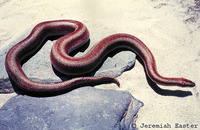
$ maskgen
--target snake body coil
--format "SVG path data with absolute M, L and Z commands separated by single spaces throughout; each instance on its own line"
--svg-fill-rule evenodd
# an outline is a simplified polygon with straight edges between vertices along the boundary
M 64 35 L 63 37 L 59 38 L 53 46 L 51 52 L 51 58 L 52 64 L 56 70 L 64 74 L 71 75 L 80 75 L 88 73 L 95 69 L 101 62 L 106 55 L 110 52 L 116 49 L 121 48 L 126 48 L 134 52 L 143 60 L 147 73 L 151 80 L 158 84 L 165 85 L 172 85 L 184 87 L 192 87 L 196 85 L 193 82 L 187 79 L 181 78 L 166 78 L 159 75 L 156 69 L 156 66 L 154 58 L 152 54 L 145 44 L 137 38 L 131 35 L 127 34 L 117 34 L 109 36 L 105 38 L 98 43 L 93 46 L 86 54 L 80 57 L 72 57 L 67 54 L 78 48 L 84 44 L 89 40 L 89 33 L 86 27 L 81 23 L 77 21 L 71 20 L 58 20 L 54 21 L 42 22 L 35 26 L 29 36 L 11 48 L 7 54 L 5 63 L 7 72 L 12 81 L 21 89 L 29 92 L 44 93 L 55 93 L 65 91 L 69 88 L 87 85 L 92 85 L 110 82 L 113 82 L 119 85 L 119 82 L 115 78 L 110 76 L 106 76 L 84 77 L 74 78 L 70 80 L 57 83 L 51 83 L 49 84 L 36 82 L 29 79 L 23 71 L 21 67 L 21 61 L 25 58 L 30 57 L 37 52 L 40 45 L 43 41 L 49 37 L 54 36 Z

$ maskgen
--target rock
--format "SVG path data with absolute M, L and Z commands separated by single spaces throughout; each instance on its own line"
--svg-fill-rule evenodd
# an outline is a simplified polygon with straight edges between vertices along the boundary
M 56 41 L 52 41 L 48 40 L 44 45 L 40 51 L 24 64 L 22 68 L 28 77 L 32 79 L 36 79 L 36 81 L 42 82 L 43 80 L 48 81 L 54 81 L 58 82 L 59 81 L 66 80 L 70 77 L 64 77 L 55 73 L 52 67 L 50 59 L 50 54 L 51 48 L 53 44 Z M 135 54 L 129 51 L 122 51 L 118 53 L 111 57 L 108 57 L 102 65 L 96 70 L 89 75 L 101 76 L 104 75 L 108 75 L 116 77 L 121 75 L 124 71 L 129 69 L 134 66 L 136 56 Z M 0 51 L 0 69 L 1 73 L 0 74 L 0 82 L 1 80 L 0 89 L 0 93 L 9 93 L 13 92 L 12 86 L 8 80 L 8 76 L 6 71 L 5 68 L 5 58 L 7 53 L 9 49 L 19 41 L 21 41 L 24 37 L 24 33 L 22 37 L 21 35 L 20 38 L 16 38 L 17 40 L 12 42 L 7 46 L 3 47 Z M 75 56 L 85 54 L 80 52 Z M 28 35 L 29 31 L 26 31 L 27 35 Z M 89 45 L 92 46 L 94 45 Z
M 7 79 L 0 79 L 0 93 L 13 93 L 14 91 L 9 79 L 10 78 L 5 78 Z
M 63 129 L 72 130 L 76 129 L 87 130 L 106 130 L 121 129 L 132 130 L 135 122 L 135 118 L 138 111 L 143 105 L 143 103 L 135 99 L 129 92 L 123 91 L 110 90 L 98 89 L 90 87 L 82 87 L 69 92 L 65 94 L 52 97 L 34 97 L 23 95 L 25 96 L 19 95 L 14 97 L 7 102 L 0 110 L 0 129 L 11 129 L 16 130 L 21 129 L 36 129 L 40 130 L 59 129 Z

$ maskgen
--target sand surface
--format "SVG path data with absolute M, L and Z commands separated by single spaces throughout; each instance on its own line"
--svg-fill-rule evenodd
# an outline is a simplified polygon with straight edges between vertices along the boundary
M 133 69 L 125 72 L 118 78 L 121 84 L 121 88 L 118 89 L 128 91 L 136 98 L 142 101 L 144 105 L 140 110 L 138 114 L 139 116 L 136 126 L 140 129 L 151 129 L 141 127 L 143 123 L 148 124 L 157 124 L 161 125 L 168 124 L 172 127 L 167 129 L 175 129 L 175 123 L 183 124 L 196 125 L 197 128 L 192 129 L 200 129 L 200 100 L 199 96 L 200 88 L 199 89 L 200 81 L 199 79 L 200 75 L 200 19 L 200 2 L 196 1 L 196 6 L 194 0 L 176 0 L 172 1 L 168 0 L 128 0 L 124 1 L 120 0 L 42 0 L 38 1 L 34 0 L 0 0 L 0 48 L 6 47 L 10 43 L 14 41 L 16 42 L 24 38 L 31 31 L 32 27 L 38 23 L 43 21 L 65 19 L 71 19 L 81 21 L 88 27 L 90 34 L 91 42 L 97 42 L 107 36 L 117 33 L 129 33 L 141 39 L 150 49 L 154 55 L 157 63 L 157 69 L 161 75 L 169 77 L 184 77 L 192 80 L 196 83 L 196 87 L 192 88 L 166 87 L 167 86 L 158 85 L 162 90 L 152 89 L 148 83 L 144 71 L 143 66 L 137 61 Z M 16 94 L 0 94 L 0 104 L 1 106 L 11 97 Z M 173 90 L 191 91 L 192 95 L 188 96 L 180 96 L 179 92 Z M 112 88 L 117 89 L 115 85 L 111 83 Z

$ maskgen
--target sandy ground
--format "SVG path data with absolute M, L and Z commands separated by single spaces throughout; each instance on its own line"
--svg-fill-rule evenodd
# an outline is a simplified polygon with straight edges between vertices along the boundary
M 166 90 L 161 90 L 157 92 L 155 88 L 153 90 L 148 83 L 143 68 L 143 66 L 137 61 L 134 68 L 124 73 L 118 78 L 121 84 L 121 88 L 118 90 L 126 90 L 132 93 L 134 97 L 142 101 L 144 105 L 138 114 L 138 120 L 136 125 L 140 129 L 160 129 L 158 128 L 142 128 L 142 124 L 156 124 L 161 125 L 168 124 L 172 127 L 167 129 L 175 129 L 175 123 L 183 124 L 196 125 L 197 128 L 192 129 L 200 129 L 200 101 L 199 94 L 200 90 L 199 85 L 200 69 L 199 65 L 200 61 L 200 21 L 198 18 L 200 14 L 200 5 L 198 8 L 194 8 L 194 0 L 176 0 L 172 1 L 168 0 L 128 0 L 124 1 L 120 0 L 59 0 L 42 0 L 38 1 L 34 0 L 0 0 L 0 47 L 5 47 L 14 40 L 23 38 L 26 34 L 34 25 L 42 21 L 64 19 L 71 19 L 83 22 L 88 28 L 90 32 L 91 42 L 96 42 L 109 35 L 117 33 L 129 33 L 141 39 L 151 50 L 154 55 L 157 62 L 157 68 L 161 75 L 171 77 L 184 77 L 192 80 L 196 83 L 196 87 L 192 88 L 188 88 L 168 87 L 159 85 L 160 88 Z M 173 94 L 177 91 L 168 91 L 170 90 L 177 90 L 190 91 L 192 95 L 183 97 Z M 11 97 L 16 94 L 2 94 L 0 97 L 0 104 L 1 106 Z M 112 83 L 114 89 L 118 89 Z M 184 128 L 188 130 L 193 128 Z

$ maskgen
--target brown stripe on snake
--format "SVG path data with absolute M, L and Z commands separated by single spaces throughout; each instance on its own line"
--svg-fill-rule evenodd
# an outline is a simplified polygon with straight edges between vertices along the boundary
M 181 78 L 168 78 L 160 76 L 157 71 L 155 62 L 154 58 L 152 54 L 145 44 L 137 38 L 131 35 L 127 34 L 117 34 L 109 36 L 105 38 L 98 43 L 93 46 L 86 54 L 80 57 L 73 57 L 69 56 L 69 53 L 85 44 L 89 39 L 89 33 L 86 27 L 81 23 L 77 21 L 71 20 L 58 20 L 56 21 L 49 21 L 40 23 L 34 27 L 32 31 L 29 36 L 11 48 L 7 54 L 5 63 L 7 72 L 12 81 L 21 89 L 29 92 L 40 93 L 54 93 L 61 92 L 65 91 L 70 88 L 88 85 L 93 85 L 112 82 L 117 84 L 119 87 L 119 83 L 116 78 L 109 76 L 80 77 L 65 81 L 56 83 L 41 83 L 30 80 L 23 71 L 21 67 L 21 62 L 24 58 L 31 57 L 38 49 L 41 43 L 46 39 L 51 36 L 64 35 L 63 37 L 59 38 L 53 46 L 51 52 L 51 58 L 52 64 L 56 70 L 64 74 L 69 75 L 76 75 L 76 76 L 88 73 L 94 70 L 101 62 L 106 55 L 110 52 L 116 49 L 121 48 L 126 48 L 134 52 L 143 60 L 145 67 L 147 73 L 151 80 L 158 84 L 165 85 L 173 85 L 183 87 L 192 87 L 196 84 L 187 79 Z

